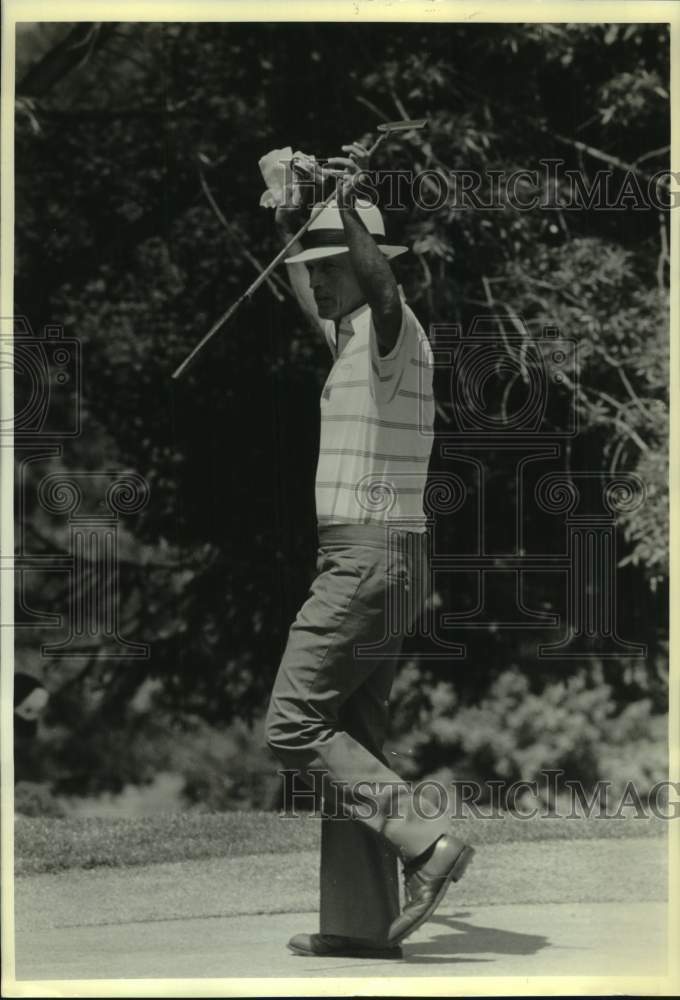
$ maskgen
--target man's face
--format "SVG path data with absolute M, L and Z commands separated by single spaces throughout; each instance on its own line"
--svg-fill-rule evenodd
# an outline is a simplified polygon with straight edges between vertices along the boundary
M 310 285 L 313 292 L 319 314 L 323 319 L 338 320 L 354 310 L 365 301 L 351 265 L 348 252 L 307 262 L 310 279 Z

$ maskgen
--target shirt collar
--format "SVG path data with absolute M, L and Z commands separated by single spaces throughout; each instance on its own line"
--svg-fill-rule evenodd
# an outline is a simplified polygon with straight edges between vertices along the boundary
M 366 302 L 354 310 L 342 317 L 338 325 L 338 332 L 350 334 L 354 333 L 354 321 L 371 309 Z

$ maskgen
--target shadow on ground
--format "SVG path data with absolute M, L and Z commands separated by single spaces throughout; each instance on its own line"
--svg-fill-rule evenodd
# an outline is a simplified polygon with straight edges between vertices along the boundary
M 492 958 L 465 959 L 465 955 L 533 955 L 551 944 L 547 936 L 508 931 L 491 926 L 482 926 L 468 922 L 469 913 L 462 912 L 444 916 L 435 916 L 428 924 L 430 935 L 427 941 L 404 944 L 404 960 L 411 963 L 476 961 L 489 962 Z M 446 928 L 445 932 L 432 935 L 433 924 Z
M 412 965 L 481 964 L 493 964 L 503 956 L 531 956 L 551 945 L 549 938 L 543 935 L 515 932 L 491 926 L 483 926 L 468 922 L 470 912 L 458 912 L 450 915 L 433 917 L 427 924 L 428 936 L 424 941 L 405 941 L 403 961 L 378 963 L 371 960 L 371 967 L 381 963 L 386 975 L 391 974 L 387 970 L 396 966 Z M 339 964 L 332 967 L 337 971 L 366 966 L 365 961 Z M 433 924 L 444 928 L 443 932 L 433 934 Z

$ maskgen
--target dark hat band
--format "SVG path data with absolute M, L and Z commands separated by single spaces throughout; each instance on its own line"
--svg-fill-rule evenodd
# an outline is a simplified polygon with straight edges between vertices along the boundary
M 318 228 L 320 229 L 309 230 L 302 236 L 301 241 L 304 250 L 315 249 L 325 247 L 346 247 L 347 245 L 343 229 L 327 228 Z M 386 245 L 386 240 L 384 236 L 374 234 L 370 234 L 374 240 L 379 245 Z

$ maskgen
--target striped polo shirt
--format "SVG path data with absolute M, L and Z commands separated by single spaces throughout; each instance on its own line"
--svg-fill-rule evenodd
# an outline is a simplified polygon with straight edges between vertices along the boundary
M 409 306 L 402 300 L 402 324 L 396 344 L 388 355 L 380 356 L 370 308 L 365 304 L 340 320 L 337 335 L 333 320 L 319 320 L 335 362 L 322 391 L 320 447 L 316 478 L 316 504 L 318 524 L 386 523 L 420 533 L 426 528 L 423 498 L 433 440 L 434 400 L 432 388 L 433 356 L 425 333 Z

